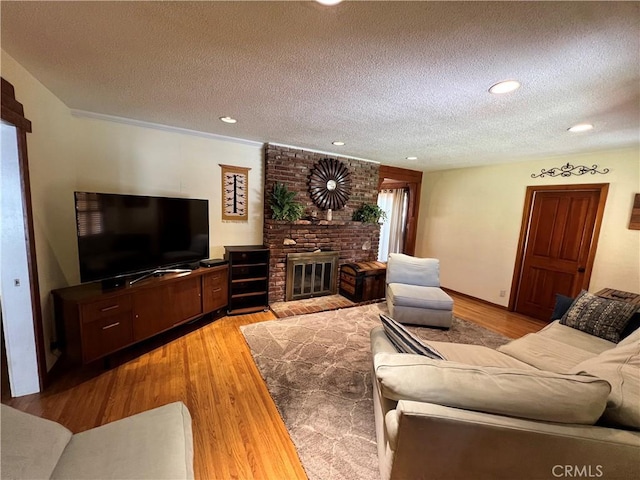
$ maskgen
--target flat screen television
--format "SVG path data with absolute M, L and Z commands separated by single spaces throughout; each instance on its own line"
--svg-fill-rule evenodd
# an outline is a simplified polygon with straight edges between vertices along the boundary
M 208 200 L 83 192 L 74 192 L 81 282 L 103 280 L 152 271 L 159 268 L 189 264 L 209 257 L 209 229 Z

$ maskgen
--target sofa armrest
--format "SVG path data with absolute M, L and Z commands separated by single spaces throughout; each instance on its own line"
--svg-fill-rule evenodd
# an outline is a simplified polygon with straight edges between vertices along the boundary
M 373 357 L 378 353 L 398 353 L 396 349 L 391 342 L 387 336 L 382 325 L 377 325 L 371 329 L 370 333 L 370 337 L 371 351 Z
M 189 480 L 194 478 L 193 461 L 194 454 L 193 449 L 192 418 L 187 408 L 182 402 L 175 402 L 154 409 L 145 411 L 74 435 L 62 455 L 51 477 L 53 479 L 93 479 L 110 480 L 134 479 L 173 480 L 182 479 Z
M 620 478 L 639 478 L 640 433 L 594 426 L 583 426 L 547 423 L 463 410 L 429 403 L 400 400 L 397 405 L 395 421 L 389 411 L 386 421 L 395 451 L 390 478 L 422 478 L 428 474 L 429 478 L 468 478 L 469 472 L 474 472 L 475 479 L 550 478 L 567 477 L 567 467 L 575 474 L 578 468 L 584 475 L 609 479 Z

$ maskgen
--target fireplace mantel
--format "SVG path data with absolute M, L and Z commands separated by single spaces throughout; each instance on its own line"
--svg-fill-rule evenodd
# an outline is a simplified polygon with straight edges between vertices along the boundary
M 306 220 L 299 220 L 292 222 L 281 220 L 265 219 L 264 224 L 266 227 L 271 228 L 283 226 L 305 227 L 321 227 L 344 226 L 352 226 L 366 228 L 373 228 L 378 229 L 381 225 L 357 221 L 334 221 L 320 220 L 316 221 Z

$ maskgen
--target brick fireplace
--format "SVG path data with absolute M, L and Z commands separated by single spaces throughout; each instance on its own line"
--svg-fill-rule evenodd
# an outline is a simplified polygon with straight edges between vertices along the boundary
M 265 148 L 265 182 L 264 243 L 271 251 L 270 269 L 269 302 L 285 301 L 286 292 L 287 254 L 292 253 L 308 253 L 315 250 L 339 252 L 338 266 L 348 263 L 377 260 L 380 226 L 351 221 L 352 213 L 364 203 L 377 203 L 379 164 L 269 144 Z M 324 220 L 327 214 L 314 205 L 308 193 L 307 186 L 308 177 L 315 164 L 323 158 L 336 158 L 347 166 L 351 175 L 352 192 L 349 200 L 343 209 L 333 211 L 333 217 L 331 221 Z M 311 216 L 312 211 L 316 211 L 318 220 L 302 220 L 291 222 L 272 220 L 269 199 L 273 186 L 276 182 L 284 183 L 289 190 L 297 192 L 296 200 L 306 206 L 305 215 Z

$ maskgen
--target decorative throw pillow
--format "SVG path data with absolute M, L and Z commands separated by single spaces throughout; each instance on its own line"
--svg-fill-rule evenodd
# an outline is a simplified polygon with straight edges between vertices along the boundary
M 556 294 L 556 301 L 554 309 L 551 316 L 551 320 L 557 320 L 562 318 L 563 316 L 573 303 L 575 299 L 561 294 Z
M 638 308 L 638 306 L 625 302 L 607 299 L 582 291 L 565 314 L 561 318 L 560 323 L 616 343 L 620 341 L 621 334 Z
M 640 311 L 635 311 L 637 312 L 633 315 L 621 334 L 621 340 L 626 338 L 634 332 L 640 328 Z
M 444 356 L 431 347 L 425 344 L 411 333 L 402 325 L 387 315 L 380 314 L 380 318 L 386 334 L 389 339 L 399 353 L 409 353 L 423 355 L 433 359 L 443 360 Z

